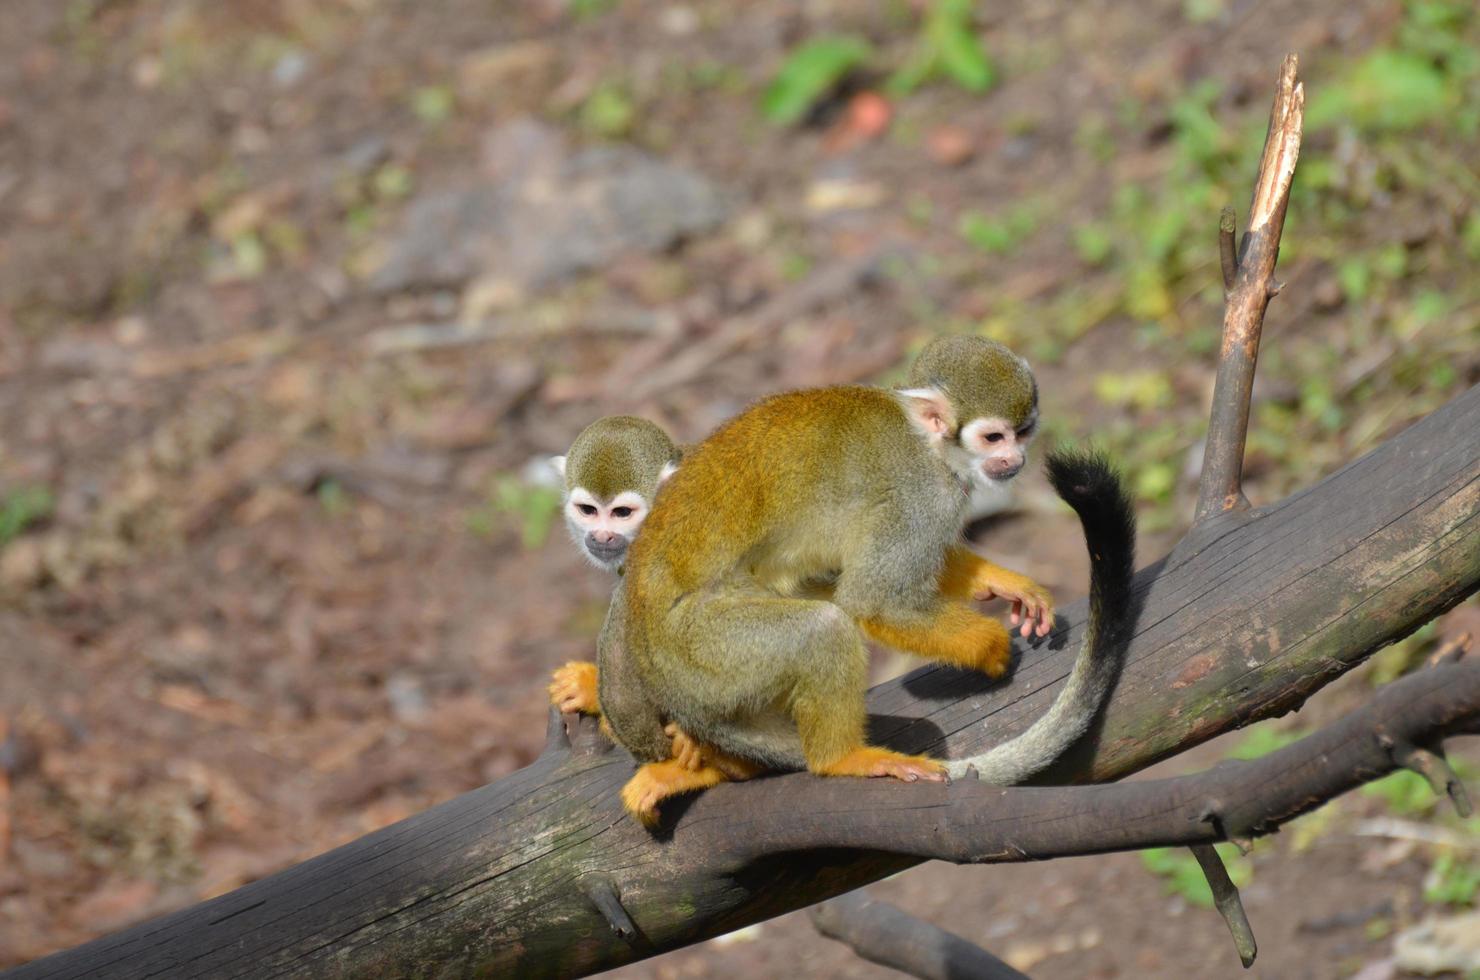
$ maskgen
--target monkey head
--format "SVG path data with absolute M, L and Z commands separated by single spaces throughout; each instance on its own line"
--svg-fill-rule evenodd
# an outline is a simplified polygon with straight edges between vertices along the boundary
M 1025 465 L 1027 448 L 1038 421 L 1038 385 L 1026 361 L 999 343 L 972 336 L 951 336 L 935 339 L 923 349 L 912 366 L 907 388 L 899 392 L 914 423 L 934 445 L 966 489 L 1001 490 Z
M 665 431 L 651 422 L 631 416 L 610 416 L 593 423 L 579 434 L 567 454 L 552 461 L 563 476 L 565 489 L 563 515 L 567 526 L 581 553 L 598 567 L 614 573 L 620 569 L 629 546 L 650 510 L 660 484 L 676 469 L 680 453 Z

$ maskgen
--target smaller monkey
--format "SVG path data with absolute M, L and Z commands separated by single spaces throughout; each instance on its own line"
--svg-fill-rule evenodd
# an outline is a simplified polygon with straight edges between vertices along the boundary
M 681 452 L 661 426 L 635 416 L 608 416 L 591 424 L 579 434 L 566 455 L 551 459 L 565 483 L 564 517 L 570 533 L 583 554 L 600 569 L 617 572 L 638 529 L 649 512 L 658 487 L 676 470 Z
M 565 482 L 564 519 L 579 550 L 597 567 L 620 576 L 626 551 L 650 510 L 657 489 L 675 471 L 682 454 L 662 427 L 634 416 L 609 416 L 592 423 L 578 435 L 567 454 L 550 460 Z M 552 703 L 559 711 L 601 715 L 603 730 L 620 742 L 611 726 L 615 716 L 626 740 L 667 756 L 669 752 L 677 765 L 701 778 L 745 778 L 752 770 L 738 761 L 725 766 L 727 760 L 699 745 L 674 724 L 665 722 L 651 706 L 636 674 L 625 666 L 621 628 L 608 617 L 599 636 L 597 662 L 572 661 L 555 671 L 548 689 Z M 601 711 L 603 699 L 613 706 L 613 712 Z M 726 768 L 717 770 L 708 765 L 711 761 Z

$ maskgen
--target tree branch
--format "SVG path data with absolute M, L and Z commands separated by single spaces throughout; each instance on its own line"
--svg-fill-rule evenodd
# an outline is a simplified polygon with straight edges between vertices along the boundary
M 814 906 L 808 913 L 818 933 L 849 946 L 862 958 L 924 980 L 1029 980 L 1025 975 L 980 947 L 955 934 L 912 916 L 893 905 L 858 892 L 851 892 Z
M 1273 274 L 1302 135 L 1304 88 L 1297 80 L 1298 59 L 1291 53 L 1283 62 L 1249 214 L 1249 224 L 1236 265 L 1236 275 L 1230 278 L 1232 227 L 1232 214 L 1224 211 L 1220 248 L 1226 290 L 1224 330 L 1195 518 L 1199 522 L 1222 511 L 1248 509 L 1241 487 L 1241 475 L 1253 380 L 1265 311 L 1271 297 L 1280 291 Z

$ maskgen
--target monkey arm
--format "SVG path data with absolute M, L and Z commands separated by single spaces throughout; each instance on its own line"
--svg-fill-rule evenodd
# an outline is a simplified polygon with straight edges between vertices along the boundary
M 1006 629 L 1000 622 L 985 616 L 956 600 L 941 597 L 933 610 L 918 617 L 904 618 L 880 615 L 859 619 L 858 624 L 869 637 L 889 647 L 919 656 L 981 671 L 994 678 L 1004 675 L 1010 660 L 1010 643 Z
M 1012 603 L 1011 623 L 1021 627 L 1022 636 L 1027 637 L 1036 629 L 1037 635 L 1046 636 L 1053 624 L 1053 601 L 1049 591 L 1031 579 L 990 562 L 960 544 L 948 548 L 939 583 L 941 594 L 952 598 L 985 600 L 1000 596 Z

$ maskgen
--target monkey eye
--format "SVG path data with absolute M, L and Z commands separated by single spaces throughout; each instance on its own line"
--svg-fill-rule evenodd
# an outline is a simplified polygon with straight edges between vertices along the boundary
M 627 506 L 620 506 L 612 509 L 612 515 L 617 518 L 625 519 L 633 514 L 634 508 Z
M 994 431 L 985 435 L 984 438 L 987 443 L 997 443 L 1002 441 L 1005 437 L 1003 433 Z
M 577 504 L 577 508 L 580 513 L 587 516 L 595 516 L 599 510 L 594 505 L 588 504 Z

